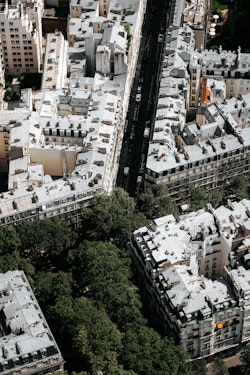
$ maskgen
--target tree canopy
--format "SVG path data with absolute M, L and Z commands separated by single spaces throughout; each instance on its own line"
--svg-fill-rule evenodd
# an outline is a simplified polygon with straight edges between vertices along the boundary
M 97 304 L 103 306 L 108 313 L 112 320 L 116 322 L 120 327 L 132 321 L 135 325 L 135 319 L 141 320 L 141 303 L 139 298 L 137 289 L 131 281 L 132 276 L 130 268 L 130 258 L 124 258 L 120 250 L 114 245 L 109 243 L 84 241 L 78 248 L 69 252 L 68 259 L 73 278 L 77 282 L 78 288 L 82 293 L 87 293 L 95 300 Z
M 146 221 L 144 215 L 135 213 L 135 202 L 122 188 L 116 188 L 110 195 L 104 194 L 95 196 L 90 207 L 85 207 L 82 209 L 83 227 L 84 237 L 91 240 L 110 241 L 119 246 L 125 246 L 133 231 L 139 227 L 145 225 Z
M 179 214 L 177 205 L 174 200 L 170 198 L 167 188 L 163 185 L 152 185 L 152 187 L 146 189 L 146 191 L 140 195 L 138 205 L 139 210 L 145 214 L 148 219 L 152 219 L 157 217 L 164 216 L 170 214 L 177 216 Z

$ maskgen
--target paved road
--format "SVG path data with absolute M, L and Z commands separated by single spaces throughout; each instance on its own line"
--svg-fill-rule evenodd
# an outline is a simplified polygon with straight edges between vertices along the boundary
M 158 82 L 161 60 L 161 51 L 164 43 L 164 39 L 159 38 L 159 34 L 164 34 L 166 27 L 166 20 L 169 9 L 167 0 L 153 0 L 149 1 L 145 17 L 140 48 L 140 55 L 138 58 L 137 70 L 133 87 L 131 93 L 129 109 L 127 117 L 127 129 L 124 135 L 123 146 L 120 161 L 120 167 L 117 180 L 117 186 L 121 186 L 125 188 L 131 197 L 137 197 L 143 182 L 138 182 L 138 176 L 144 176 L 149 138 L 143 138 L 146 123 L 151 125 L 152 130 L 155 113 L 155 107 L 158 95 Z M 138 86 L 141 86 L 141 101 L 136 103 L 136 94 L 138 91 Z M 123 172 L 125 166 L 129 166 L 129 175 L 124 177 Z

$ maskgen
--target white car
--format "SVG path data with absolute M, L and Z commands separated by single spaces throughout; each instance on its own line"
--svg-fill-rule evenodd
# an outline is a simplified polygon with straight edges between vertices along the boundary
M 136 99 L 135 97 L 136 102 L 140 102 L 141 100 L 141 94 L 137 93 L 139 94 L 136 94 Z
M 137 178 L 137 182 L 139 185 L 142 181 L 142 176 L 138 176 Z

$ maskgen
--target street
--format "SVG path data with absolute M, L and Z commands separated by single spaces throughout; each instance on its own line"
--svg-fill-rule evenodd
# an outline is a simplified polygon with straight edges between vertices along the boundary
M 146 163 L 148 147 L 148 143 L 151 139 L 158 95 L 158 80 L 160 72 L 162 50 L 164 43 L 164 36 L 167 25 L 166 25 L 169 7 L 165 0 L 153 0 L 149 1 L 145 16 L 142 34 L 140 50 L 140 56 L 138 56 L 137 70 L 130 96 L 130 103 L 127 118 L 127 124 L 126 131 L 124 135 L 123 144 L 120 160 L 120 166 L 116 185 L 122 187 L 128 192 L 130 196 L 136 198 L 143 186 L 143 179 Z M 124 176 L 124 167 L 129 167 L 129 174 Z M 148 134 L 145 138 L 145 129 L 146 123 L 149 128 Z

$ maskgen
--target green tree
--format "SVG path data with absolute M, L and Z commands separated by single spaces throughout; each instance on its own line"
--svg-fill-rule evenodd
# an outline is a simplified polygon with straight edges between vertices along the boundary
M 191 211 L 196 211 L 202 208 L 205 208 L 208 201 L 207 193 L 204 191 L 202 187 L 196 186 L 193 184 L 188 184 L 187 183 L 185 191 L 181 195 L 181 201 L 184 203 L 189 204 L 190 208 L 188 209 Z
M 28 259 L 21 258 L 18 252 L 16 251 L 10 254 L 7 254 L 0 256 L 0 273 L 4 273 L 8 271 L 15 270 L 23 270 L 29 280 L 32 278 L 35 273 L 35 270 L 33 266 Z
M 109 365 L 108 367 L 107 374 L 110 375 L 137 375 L 134 371 L 130 370 L 124 370 L 123 366 L 121 365 Z
M 248 188 L 249 190 L 249 184 L 247 178 L 244 176 L 237 176 L 227 181 L 227 182 L 224 187 L 224 203 L 226 203 L 226 200 L 229 199 L 240 201 L 241 200 L 249 197 Z
M 164 216 L 170 214 L 172 214 L 177 217 L 179 213 L 177 205 L 174 200 L 170 198 L 167 188 L 163 185 L 151 185 L 153 187 L 147 188 L 145 192 L 141 194 L 138 202 L 138 206 L 139 210 L 145 214 L 148 219 L 152 219 L 152 218 Z
M 240 359 L 242 363 L 241 367 L 240 365 L 241 373 L 245 375 L 250 375 L 250 345 L 246 345 L 242 351 L 240 355 Z
M 20 249 L 21 243 L 18 235 L 14 227 L 6 226 L 0 229 L 0 255 L 7 254 L 12 254 L 16 251 Z
M 73 246 L 76 238 L 76 233 L 71 230 L 65 220 L 62 220 L 58 217 L 52 217 L 54 218 L 45 219 L 40 221 L 30 222 L 24 222 L 20 223 L 17 227 L 17 232 L 20 238 L 22 245 L 22 249 L 23 253 L 34 259 L 38 258 L 45 254 L 49 256 L 50 260 L 59 262 L 58 261 L 62 260 L 61 254 L 71 246 Z
M 215 360 L 211 363 L 209 365 L 209 372 L 211 372 L 215 375 L 228 375 L 229 373 L 228 369 L 223 360 L 224 359 L 219 358 L 215 358 Z
M 59 345 L 65 350 L 65 360 L 69 357 L 75 366 L 74 370 L 79 371 L 86 370 L 93 374 L 102 371 L 106 372 L 110 365 L 118 366 L 118 358 L 122 349 L 122 334 L 114 324 L 110 320 L 105 311 L 96 307 L 90 300 L 85 298 L 71 299 L 68 297 L 63 296 L 58 298 L 54 306 L 51 307 L 51 311 L 50 318 L 53 323 L 54 328 L 58 334 Z
M 207 371 L 206 362 L 205 360 L 197 360 L 189 363 L 188 367 L 188 375 L 207 375 Z
M 53 296 L 54 300 L 56 300 L 62 297 L 62 296 L 70 298 L 72 295 L 72 288 L 70 276 L 69 274 L 62 271 L 59 271 L 56 275 L 56 276 L 52 278 L 52 284 Z
M 140 321 L 142 319 L 140 310 L 141 304 L 137 289 L 130 280 L 132 276 L 130 268 L 130 259 L 122 257 L 121 251 L 114 245 L 109 243 L 84 241 L 77 250 L 70 250 L 68 259 L 73 278 L 77 284 L 80 292 L 89 291 L 89 295 L 100 305 L 104 306 L 111 319 L 122 326 L 131 322 L 135 323 L 136 320 Z
M 221 188 L 217 188 L 212 190 L 207 193 L 207 203 L 210 203 L 215 209 L 223 203 L 223 189 Z
M 87 239 L 92 239 L 112 242 L 119 246 L 125 246 L 133 231 L 139 227 L 145 225 L 146 221 L 144 215 L 138 214 L 135 213 L 135 204 L 133 199 L 121 188 L 117 188 L 109 195 L 104 194 L 95 196 L 90 207 L 85 207 L 82 209 L 83 227 L 83 237 Z
M 33 286 L 34 292 L 42 308 L 46 306 L 48 306 L 54 303 L 53 294 L 53 281 L 54 277 L 50 274 L 44 271 L 39 271 L 41 272 L 36 272 L 33 279 Z
M 183 348 L 175 345 L 171 339 L 163 338 L 151 328 L 144 326 L 142 326 L 137 329 L 128 330 L 125 334 L 123 345 L 124 343 L 123 358 L 124 368 L 132 369 L 134 371 L 138 374 L 163 375 L 169 374 L 174 375 L 181 375 L 188 371 L 188 366 L 186 362 L 186 355 Z

